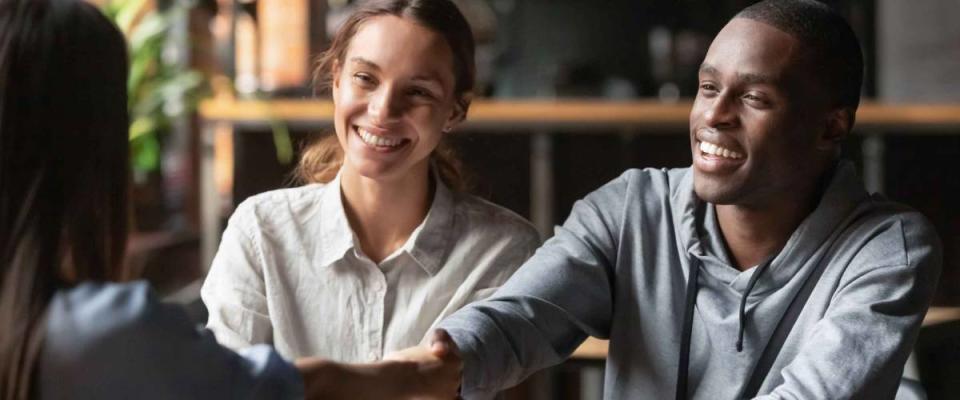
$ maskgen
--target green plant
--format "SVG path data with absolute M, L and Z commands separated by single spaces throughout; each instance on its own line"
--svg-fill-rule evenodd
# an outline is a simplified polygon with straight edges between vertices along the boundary
M 170 40 L 177 18 L 185 18 L 191 5 L 181 1 L 171 1 L 164 7 L 156 7 L 154 2 L 146 0 L 109 0 L 102 5 L 103 12 L 115 23 L 127 38 L 129 45 L 130 68 L 128 82 L 129 102 L 128 106 L 131 119 L 129 136 L 131 149 L 131 163 L 137 177 L 159 169 L 161 154 L 161 136 L 170 131 L 174 119 L 182 114 L 192 112 L 202 96 L 207 93 L 204 77 L 201 73 L 182 66 L 178 59 L 176 49 Z

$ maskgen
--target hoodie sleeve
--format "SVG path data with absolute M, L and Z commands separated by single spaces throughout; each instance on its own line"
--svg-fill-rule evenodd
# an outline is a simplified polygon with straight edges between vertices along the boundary
M 783 383 L 758 398 L 763 399 L 807 399 L 811 398 L 856 399 L 893 398 L 897 391 L 904 364 L 915 342 L 923 318 L 929 306 L 941 268 L 941 247 L 933 229 L 918 215 L 906 215 L 884 232 L 880 232 L 863 247 L 848 268 L 822 320 L 815 325 L 796 358 L 781 371 Z
M 626 174 L 597 190 L 575 204 L 570 216 L 562 227 L 557 227 L 554 234 L 491 298 L 465 307 L 440 323 L 439 327 L 448 331 L 456 344 L 464 362 L 462 395 L 468 399 L 489 397 L 500 390 L 516 384 L 537 370 L 559 363 L 570 355 L 588 336 L 608 337 L 612 311 L 612 284 L 620 221 L 627 185 Z

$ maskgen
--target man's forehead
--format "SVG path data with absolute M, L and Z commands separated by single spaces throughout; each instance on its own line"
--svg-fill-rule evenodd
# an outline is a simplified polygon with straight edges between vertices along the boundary
M 718 74 L 735 73 L 753 80 L 778 80 L 787 75 L 791 66 L 799 60 L 798 54 L 801 43 L 790 34 L 765 23 L 745 18 L 735 18 L 728 23 L 716 37 L 710 47 L 704 60 L 701 72 Z

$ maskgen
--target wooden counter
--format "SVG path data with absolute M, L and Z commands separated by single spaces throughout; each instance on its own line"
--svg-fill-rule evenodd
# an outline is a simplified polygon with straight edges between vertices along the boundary
M 669 104 L 653 101 L 616 102 L 580 100 L 540 100 L 506 101 L 477 100 L 471 107 L 465 128 L 469 129 L 512 130 L 530 128 L 545 129 L 617 127 L 645 130 L 670 128 L 685 132 L 687 128 L 691 101 Z M 283 121 L 293 126 L 308 127 L 325 127 L 331 124 L 334 107 L 330 101 L 306 100 L 239 101 L 214 100 L 200 104 L 200 114 L 205 120 L 235 124 L 267 126 L 270 121 Z M 920 132 L 956 134 L 960 127 L 960 104 L 889 104 L 865 103 L 859 108 L 855 130 L 902 130 L 906 133 Z
M 583 360 L 602 360 L 607 357 L 608 347 L 608 341 L 590 337 L 572 354 L 571 358 Z M 931 307 L 924 319 L 923 326 L 929 326 L 945 322 L 956 320 L 960 320 L 960 307 Z

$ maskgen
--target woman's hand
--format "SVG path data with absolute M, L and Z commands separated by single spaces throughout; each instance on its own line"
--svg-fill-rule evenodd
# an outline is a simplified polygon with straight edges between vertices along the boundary
M 457 354 L 455 346 L 446 332 L 438 330 L 434 334 L 429 348 L 422 346 L 412 347 L 386 356 L 384 361 L 367 364 L 344 364 L 318 358 L 306 358 L 295 361 L 295 365 L 300 371 L 304 381 L 306 398 L 339 399 L 406 399 L 429 400 L 439 399 L 448 400 L 457 399 L 462 367 L 462 362 Z
M 385 358 L 386 362 L 396 362 L 415 367 L 419 373 L 421 380 L 413 385 L 412 389 L 419 394 L 414 398 L 433 399 L 458 399 L 463 365 L 455 344 L 446 331 L 438 329 L 433 332 L 430 347 L 420 346 L 413 347 L 389 354 Z

